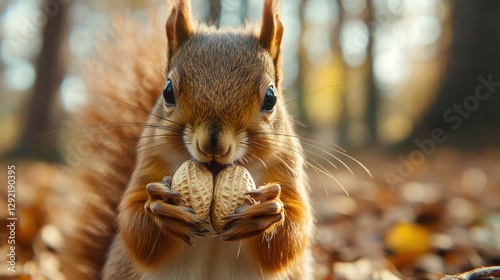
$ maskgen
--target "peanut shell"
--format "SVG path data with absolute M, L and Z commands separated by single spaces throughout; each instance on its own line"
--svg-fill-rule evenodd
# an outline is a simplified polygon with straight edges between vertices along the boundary
M 213 175 L 204 165 L 194 160 L 188 160 L 181 165 L 172 177 L 171 189 L 181 194 L 186 200 L 185 206 L 192 208 L 197 216 L 203 219 L 207 219 L 210 213 L 210 208 L 213 195 Z
M 234 213 L 237 208 L 244 205 L 246 201 L 248 201 L 244 194 L 249 191 L 257 189 L 251 175 L 244 167 L 237 165 L 231 165 L 222 170 L 217 176 L 214 189 L 212 209 L 211 212 L 211 222 L 214 229 L 219 232 L 223 229 L 226 222 L 222 218 Z

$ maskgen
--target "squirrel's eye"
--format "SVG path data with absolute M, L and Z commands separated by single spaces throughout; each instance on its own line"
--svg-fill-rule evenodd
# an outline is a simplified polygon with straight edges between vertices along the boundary
M 168 79 L 163 89 L 163 96 L 165 101 L 165 105 L 168 106 L 175 106 L 176 104 L 176 99 L 175 97 L 173 85 L 170 79 Z
M 269 86 L 264 97 L 263 103 L 261 109 L 261 111 L 266 112 L 271 112 L 273 111 L 277 101 L 276 92 L 274 86 Z

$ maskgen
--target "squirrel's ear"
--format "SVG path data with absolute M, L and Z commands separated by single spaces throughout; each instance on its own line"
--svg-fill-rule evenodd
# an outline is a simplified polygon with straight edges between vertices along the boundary
M 268 51 L 275 62 L 279 59 L 280 49 L 283 33 L 283 26 L 280 19 L 277 9 L 277 0 L 265 0 L 264 5 L 262 16 L 262 23 L 259 41 L 262 47 Z
M 166 33 L 168 41 L 168 57 L 170 58 L 185 41 L 190 37 L 193 32 L 193 28 L 191 16 L 191 12 L 189 0 L 180 0 L 176 1 L 169 1 L 171 6 L 168 18 L 166 24 Z

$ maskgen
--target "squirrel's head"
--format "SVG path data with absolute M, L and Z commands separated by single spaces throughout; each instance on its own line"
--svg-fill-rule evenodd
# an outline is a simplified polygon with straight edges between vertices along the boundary
M 270 134 L 288 133 L 287 115 L 284 108 L 281 87 L 280 46 L 284 29 L 277 13 L 276 0 L 265 0 L 262 22 L 260 27 L 218 30 L 202 26 L 196 28 L 191 19 L 189 4 L 184 0 L 180 0 L 172 7 L 166 25 L 168 44 L 168 55 L 167 75 L 162 98 L 162 116 L 176 124 L 183 124 L 182 135 L 184 144 L 191 157 L 203 162 L 218 165 L 259 161 L 265 161 L 265 157 L 274 149 Z

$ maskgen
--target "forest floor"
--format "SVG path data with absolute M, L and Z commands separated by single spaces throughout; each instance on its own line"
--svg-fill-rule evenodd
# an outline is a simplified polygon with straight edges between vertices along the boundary
M 330 164 L 323 164 L 338 182 L 314 168 L 309 168 L 312 202 L 317 221 L 314 250 L 315 264 L 315 279 L 323 280 L 336 279 L 440 279 L 447 274 L 454 274 L 485 266 L 500 266 L 500 151 L 465 152 L 443 148 L 426 157 L 421 153 L 406 153 L 385 155 L 375 154 L 364 154 L 356 157 L 371 171 L 373 178 L 351 162 L 349 166 L 353 168 L 354 176 L 344 167 L 334 171 Z M 59 269 L 58 251 L 65 242 L 58 225 L 64 224 L 65 214 L 61 212 L 61 203 L 67 203 L 68 188 L 53 188 L 54 181 L 58 179 L 59 169 L 55 165 L 39 162 L 22 161 L 16 163 L 16 190 L 15 273 L 9 271 L 9 228 L 5 226 L 0 227 L 0 279 L 62 279 Z M 7 188 L 0 191 L 0 220 L 8 222 L 8 211 Z M 7 182 L 7 171 L 0 173 L 1 182 Z M 500 279 L 492 274 L 487 279 Z

